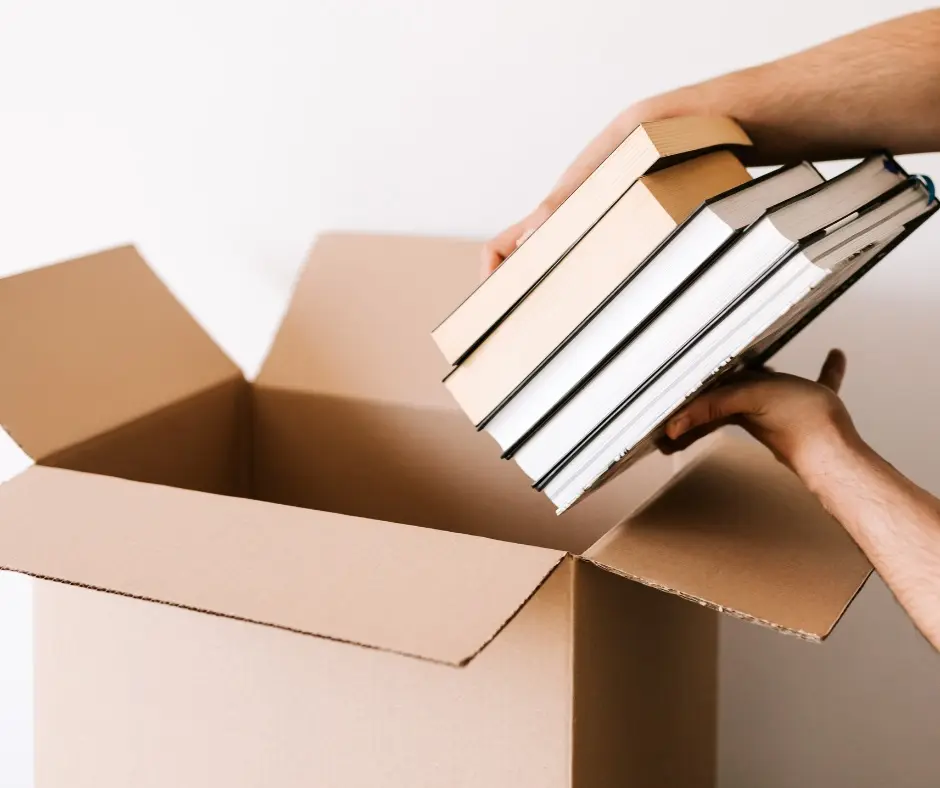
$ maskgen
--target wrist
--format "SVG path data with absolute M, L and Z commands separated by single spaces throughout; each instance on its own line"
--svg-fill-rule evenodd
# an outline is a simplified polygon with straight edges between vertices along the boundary
M 827 428 L 817 432 L 796 451 L 791 459 L 791 466 L 807 488 L 817 496 L 823 496 L 827 488 L 834 479 L 843 478 L 864 461 L 871 451 L 851 424 L 841 425 L 834 423 Z
M 699 116 L 732 115 L 731 99 L 738 93 L 731 82 L 739 77 L 738 72 L 719 78 L 686 85 L 642 100 L 628 109 L 625 114 L 645 120 L 659 120 L 682 116 Z

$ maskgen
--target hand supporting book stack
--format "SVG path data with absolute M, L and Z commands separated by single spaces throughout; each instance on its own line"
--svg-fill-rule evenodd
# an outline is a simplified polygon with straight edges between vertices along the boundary
M 499 444 L 505 458 L 514 460 L 562 512 L 652 450 L 666 420 L 690 399 L 741 368 L 761 365 L 932 214 L 938 207 L 929 178 L 908 175 L 888 152 L 876 153 L 829 181 L 809 162 L 784 166 L 753 180 L 736 155 L 751 143 L 741 128 L 727 118 L 677 118 L 640 125 L 432 334 L 452 369 L 444 383 L 468 417 Z

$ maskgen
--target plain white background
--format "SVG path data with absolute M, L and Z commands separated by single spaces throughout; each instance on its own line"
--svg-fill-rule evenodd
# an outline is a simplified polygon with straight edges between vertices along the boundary
M 538 201 L 581 146 L 622 107 L 646 95 L 776 56 L 921 5 L 903 0 L 768 3 L 722 0 L 645 4 L 605 0 L 547 3 L 531 0 L 265 1 L 0 0 L 0 274 L 132 240 L 212 335 L 250 373 L 257 368 L 288 296 L 291 279 L 317 230 L 340 228 L 485 236 L 518 218 Z M 723 786 L 890 785 L 896 788 L 940 783 L 940 661 L 917 635 L 879 581 L 871 581 L 829 643 L 818 648 L 731 621 L 723 623 L 720 772 Z M 845 396 L 870 440 L 918 481 L 940 491 L 934 452 L 940 438 L 940 366 L 934 354 L 940 340 L 940 220 L 907 244 L 786 352 L 780 363 L 792 371 L 811 372 L 830 342 L 849 350 L 851 368 Z M 31 784 L 30 594 L 28 580 L 0 573 L 0 787 L 25 788 Z M 906 158 L 907 167 L 940 175 L 940 156 Z

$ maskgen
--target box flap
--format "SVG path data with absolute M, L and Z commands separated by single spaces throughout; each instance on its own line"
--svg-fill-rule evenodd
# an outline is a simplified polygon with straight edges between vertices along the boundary
M 132 247 L 122 247 L 0 280 L 0 423 L 29 455 L 39 461 L 76 444 L 240 373 L 177 301 Z
M 466 663 L 500 631 L 565 557 L 564 552 L 409 526 L 193 492 L 36 465 L 0 488 L 0 567 L 50 579 L 456 665 Z
M 373 235 L 330 234 L 319 237 L 295 288 L 293 299 L 257 382 L 262 385 L 289 390 L 426 407 L 456 409 L 456 405 L 440 382 L 449 369 L 431 338 L 431 329 L 479 282 L 479 243 L 441 238 Z
M 584 556 L 600 566 L 652 586 L 690 598 L 720 610 L 813 640 L 825 639 L 872 570 L 866 558 L 844 530 L 790 472 L 757 442 L 721 435 L 712 447 L 684 468 L 667 487 L 639 511 L 602 538 Z

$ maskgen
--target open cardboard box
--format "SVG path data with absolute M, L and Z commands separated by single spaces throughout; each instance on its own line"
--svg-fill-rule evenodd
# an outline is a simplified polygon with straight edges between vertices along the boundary
M 710 786 L 714 776 L 716 620 L 712 607 L 815 640 L 825 638 L 871 570 L 847 535 L 772 457 L 754 444 L 720 439 L 674 475 L 672 460 L 653 456 L 562 517 L 456 408 L 439 382 L 445 371 L 428 331 L 473 286 L 478 269 L 476 244 L 440 239 L 330 235 L 317 242 L 262 373 L 249 384 L 130 247 L 117 249 L 0 281 L 0 424 L 35 463 L 0 487 L 0 566 L 43 579 L 36 584 L 36 786 L 347 786 Z

